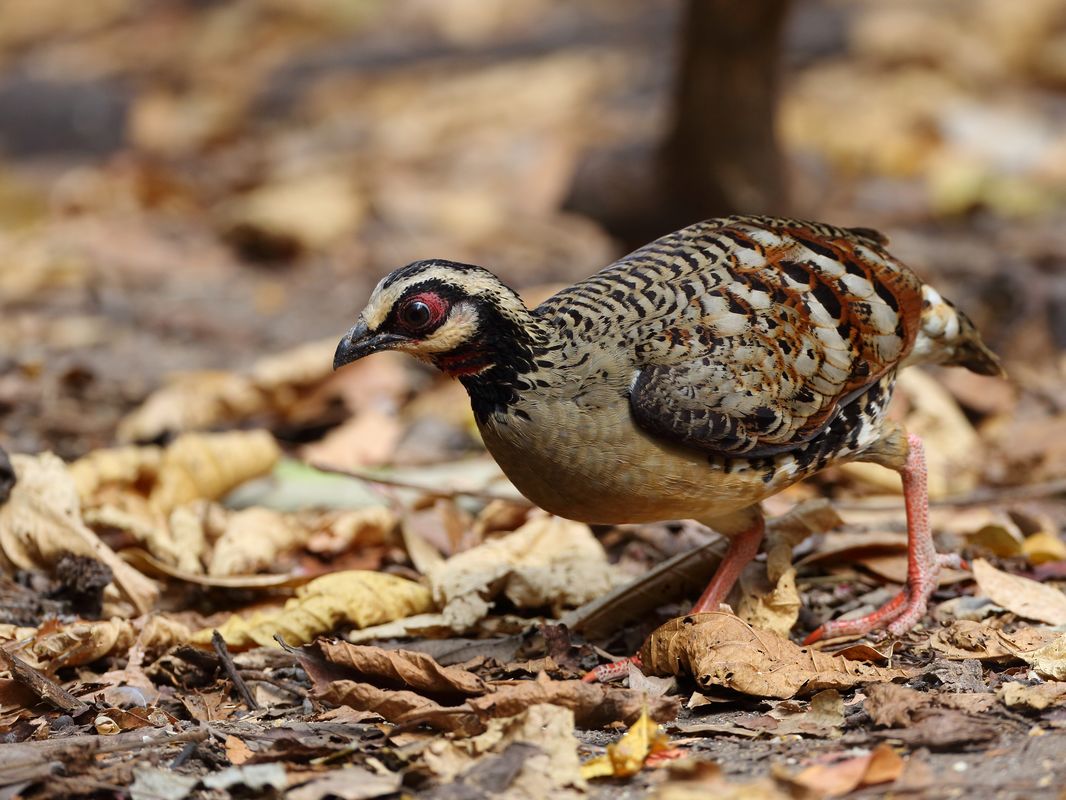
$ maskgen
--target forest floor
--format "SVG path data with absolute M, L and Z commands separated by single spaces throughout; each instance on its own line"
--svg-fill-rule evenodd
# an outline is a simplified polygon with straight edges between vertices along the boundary
M 592 529 L 531 510 L 483 451 L 462 388 L 402 356 L 381 355 L 334 374 L 331 353 L 378 279 L 396 266 L 432 255 L 491 267 L 533 302 L 623 254 L 595 220 L 565 209 L 579 165 L 606 142 L 650 153 L 666 116 L 677 5 L 669 2 L 520 2 L 91 4 L 75 15 L 64 2 L 40 0 L 0 29 L 0 298 L 0 441 L 18 476 L 12 488 L 0 477 L 0 724 L 0 797 L 511 797 L 1066 797 L 1066 171 L 1066 68 L 1061 4 L 1034 0 L 1008 16 L 984 2 L 963 21 L 946 4 L 800 3 L 788 30 L 780 124 L 799 216 L 884 230 L 896 254 L 968 312 L 1007 366 L 1008 381 L 944 369 L 903 373 L 891 412 L 927 441 L 937 547 L 966 557 L 969 570 L 946 570 L 924 623 L 902 638 L 829 642 L 816 656 L 796 643 L 829 616 L 872 610 L 897 592 L 905 574 L 905 524 L 897 477 L 870 465 L 836 467 L 771 499 L 769 553 L 747 570 L 727 614 L 704 614 L 681 634 L 664 623 L 683 614 L 718 561 L 721 538 L 690 522 Z M 644 667 L 606 689 L 577 680 L 606 657 L 635 653 L 650 636 Z M 694 666 L 676 677 L 651 675 L 666 647 L 688 648 Z

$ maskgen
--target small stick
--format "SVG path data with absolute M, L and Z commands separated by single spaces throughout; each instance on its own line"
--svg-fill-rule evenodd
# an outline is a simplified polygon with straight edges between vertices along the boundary
M 250 711 L 258 711 L 259 707 L 239 673 L 228 650 L 224 639 L 218 631 L 214 630 L 212 634 L 212 645 L 221 662 L 227 674 L 237 691 L 243 702 Z
M 416 483 L 401 480 L 378 475 L 367 471 L 342 469 L 321 464 L 313 463 L 312 467 L 319 471 L 353 478 L 367 482 L 404 489 L 416 490 L 435 497 L 451 499 L 458 497 L 470 497 L 489 501 L 498 500 L 523 505 L 532 505 L 528 500 L 519 495 L 504 495 L 486 491 L 455 489 L 437 489 Z
M 15 680 L 24 685 L 39 697 L 75 718 L 88 710 L 89 706 L 67 691 L 62 686 L 16 656 L 0 647 L 0 665 L 7 669 Z

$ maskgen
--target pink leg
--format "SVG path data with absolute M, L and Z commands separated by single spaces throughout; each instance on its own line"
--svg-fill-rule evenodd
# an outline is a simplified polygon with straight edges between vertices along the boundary
M 750 528 L 732 538 L 722 561 L 708 585 L 690 612 L 694 614 L 717 610 L 733 588 L 743 570 L 756 556 L 765 532 L 765 525 L 761 514 L 757 522 Z
M 745 566 L 752 561 L 757 554 L 765 532 L 764 520 L 760 514 L 756 523 L 731 539 L 723 559 L 711 580 L 690 613 L 698 613 L 716 611 L 731 591 Z M 599 666 L 583 676 L 582 680 L 586 682 L 606 682 L 627 676 L 630 662 L 640 666 L 639 655 L 630 658 Z
M 870 633 L 874 630 L 887 627 L 890 633 L 897 636 L 906 632 L 920 620 L 926 611 L 928 600 L 938 584 L 939 571 L 942 566 L 962 566 L 960 556 L 941 555 L 935 551 L 928 516 L 927 470 L 922 442 L 915 434 L 909 434 L 908 439 L 909 449 L 907 459 L 901 473 L 908 529 L 908 570 L 907 583 L 903 591 L 879 609 L 861 618 L 827 622 L 810 634 L 803 643 L 809 644 L 824 638 Z

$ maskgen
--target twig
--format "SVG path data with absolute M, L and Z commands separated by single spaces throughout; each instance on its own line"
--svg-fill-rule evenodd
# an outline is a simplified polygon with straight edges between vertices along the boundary
M 88 710 L 89 706 L 70 693 L 56 682 L 16 656 L 0 647 L 0 665 L 7 669 L 15 680 L 28 688 L 39 697 L 75 718 Z
M 345 476 L 372 483 L 404 489 L 416 490 L 435 497 L 451 499 L 458 497 L 470 497 L 489 501 L 496 500 L 524 505 L 532 505 L 527 499 L 517 494 L 510 496 L 480 490 L 446 489 L 433 488 L 415 483 L 378 475 L 368 471 L 342 469 L 321 464 L 311 463 L 312 468 L 323 472 Z
M 260 708 L 239 673 L 228 650 L 224 639 L 218 631 L 214 629 L 211 640 L 212 645 L 230 679 L 246 707 L 251 711 L 256 711 Z
M 1010 502 L 1047 497 L 1066 492 L 1066 479 L 1058 479 L 1050 481 L 1023 486 L 975 490 L 969 493 L 930 500 L 930 507 L 955 507 Z M 833 507 L 843 510 L 885 511 L 899 510 L 902 504 L 893 502 L 850 500 L 850 501 L 833 501 Z

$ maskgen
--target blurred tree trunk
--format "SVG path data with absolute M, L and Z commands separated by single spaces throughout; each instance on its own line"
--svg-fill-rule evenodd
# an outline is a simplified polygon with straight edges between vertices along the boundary
M 654 152 L 629 146 L 594 156 L 578 173 L 568 206 L 601 221 L 610 233 L 632 247 L 701 219 L 737 213 L 781 213 L 787 209 L 785 174 L 774 130 L 782 34 L 790 0 L 687 0 L 681 24 L 679 61 L 669 133 Z

